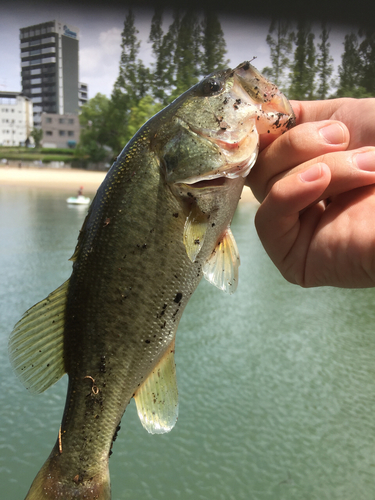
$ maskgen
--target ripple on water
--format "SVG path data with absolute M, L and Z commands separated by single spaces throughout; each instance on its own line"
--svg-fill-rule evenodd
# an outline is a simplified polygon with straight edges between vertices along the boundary
M 374 500 L 375 482 L 375 406 L 374 290 L 301 289 L 285 282 L 264 253 L 253 227 L 254 205 L 241 205 L 232 227 L 241 252 L 240 285 L 233 297 L 222 294 L 207 283 L 202 283 L 190 302 L 181 320 L 176 347 L 177 372 L 180 398 L 180 417 L 174 430 L 166 436 L 149 436 L 140 425 L 133 403 L 126 411 L 110 463 L 114 500 L 134 499 L 275 500 Z M 0 187 L 0 389 L 0 485 L 7 500 L 23 498 L 35 474 L 49 453 L 56 439 L 65 399 L 66 377 L 40 397 L 29 395 L 12 375 L 7 357 L 7 337 L 14 324 L 25 310 L 60 284 L 69 274 L 71 264 L 67 261 L 73 250 L 78 230 L 84 216 L 65 209 L 65 196 L 18 190 L 6 196 Z M 10 206 L 13 212 L 12 222 L 1 216 Z

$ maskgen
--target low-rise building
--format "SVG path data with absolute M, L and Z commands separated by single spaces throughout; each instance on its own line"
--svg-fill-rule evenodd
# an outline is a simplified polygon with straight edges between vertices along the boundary
M 79 141 L 80 131 L 79 117 L 75 114 L 56 114 L 43 112 L 41 115 L 41 128 L 43 132 L 42 145 L 47 148 L 74 148 Z
M 33 105 L 31 99 L 18 92 L 14 92 L 0 91 L 0 145 L 5 146 L 23 146 L 34 142 L 32 137 L 30 135 L 33 128 Z

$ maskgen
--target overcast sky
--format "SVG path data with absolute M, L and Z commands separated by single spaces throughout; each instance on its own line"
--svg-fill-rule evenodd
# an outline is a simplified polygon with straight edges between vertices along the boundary
M 127 10 L 126 3 L 121 7 L 89 7 L 89 2 L 68 7 L 51 2 L 35 8 L 35 4 L 26 3 L 21 6 L 10 1 L 0 7 L 0 90 L 21 91 L 19 35 L 19 28 L 56 19 L 79 28 L 80 33 L 79 48 L 79 65 L 80 81 L 89 84 L 89 98 L 100 92 L 109 96 L 118 75 L 120 52 L 121 34 Z M 270 21 L 266 19 L 232 17 L 225 14 L 220 17 L 227 45 L 227 55 L 233 67 L 247 59 L 258 58 L 252 63 L 261 71 L 269 62 L 269 46 L 265 43 Z M 142 41 L 140 57 L 146 65 L 152 62 L 151 47 L 147 42 L 153 11 L 135 11 L 135 24 L 139 31 L 138 38 Z M 340 64 L 344 37 L 350 30 L 332 26 L 330 36 L 331 50 L 336 66 Z M 168 29 L 169 22 L 165 22 L 164 32 Z

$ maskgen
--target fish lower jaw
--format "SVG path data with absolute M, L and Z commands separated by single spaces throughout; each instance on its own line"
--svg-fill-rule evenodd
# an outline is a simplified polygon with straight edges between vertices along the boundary
M 176 185 L 188 187 L 190 189 L 195 189 L 210 188 L 223 187 L 229 184 L 233 180 L 246 177 L 249 173 L 257 158 L 258 151 L 254 151 L 246 160 L 232 164 L 227 164 L 220 168 L 203 175 L 189 178 L 185 180 L 176 183 Z

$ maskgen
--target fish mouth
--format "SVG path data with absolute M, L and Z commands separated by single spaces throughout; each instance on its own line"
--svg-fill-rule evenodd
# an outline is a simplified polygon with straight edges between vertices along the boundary
M 201 175 L 193 176 L 183 180 L 175 182 L 177 185 L 200 190 L 214 189 L 228 187 L 234 181 L 238 179 L 245 178 L 249 173 L 257 158 L 258 150 L 256 149 L 247 159 L 241 162 L 232 164 L 227 164 L 217 169 L 213 170 Z
M 226 186 L 229 180 L 234 180 L 240 178 L 244 178 L 248 175 L 256 160 L 258 155 L 258 135 L 254 126 L 252 125 L 250 130 L 243 130 L 239 133 L 235 131 L 223 131 L 223 134 L 217 134 L 211 137 L 205 134 L 204 131 L 194 130 L 194 132 L 214 144 L 220 149 L 222 156 L 225 160 L 224 165 L 207 172 L 176 181 L 176 184 L 189 186 L 197 189 L 214 188 Z

